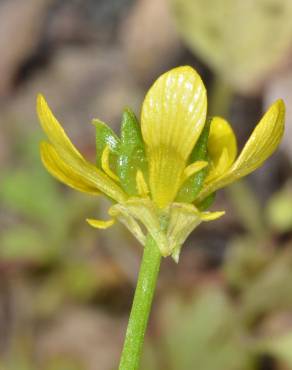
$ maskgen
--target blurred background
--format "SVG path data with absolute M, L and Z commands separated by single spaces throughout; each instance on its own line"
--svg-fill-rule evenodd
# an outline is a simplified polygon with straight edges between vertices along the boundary
M 87 158 L 95 158 L 95 132 L 90 120 L 99 117 L 118 132 L 123 108 L 128 105 L 139 115 L 143 97 L 151 84 L 162 72 L 179 65 L 189 64 L 199 71 L 208 89 L 209 114 L 223 115 L 232 122 L 241 148 L 268 105 L 278 98 L 283 98 L 287 106 L 286 133 L 280 149 L 266 164 L 247 179 L 219 193 L 213 208 L 226 210 L 226 216 L 217 221 L 200 226 L 186 242 L 178 266 L 170 258 L 163 261 L 159 284 L 147 334 L 142 370 L 292 370 L 292 122 L 292 0 L 1 0 L 0 5 L 0 314 L 0 370 L 115 370 L 117 366 L 138 271 L 142 248 L 122 226 L 117 225 L 105 232 L 92 229 L 85 222 L 86 217 L 104 217 L 108 205 L 96 198 L 76 193 L 54 180 L 42 167 L 39 156 L 39 141 L 43 137 L 35 113 L 36 93 L 42 92 L 74 142 Z

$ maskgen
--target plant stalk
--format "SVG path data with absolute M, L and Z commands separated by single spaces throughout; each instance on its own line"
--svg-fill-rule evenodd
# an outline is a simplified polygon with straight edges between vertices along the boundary
M 134 298 L 130 315 L 123 348 L 120 361 L 119 370 L 138 370 L 140 362 L 145 333 L 150 312 L 160 266 L 161 258 L 161 254 L 158 247 L 152 237 L 148 234 L 143 254 L 136 288 Z

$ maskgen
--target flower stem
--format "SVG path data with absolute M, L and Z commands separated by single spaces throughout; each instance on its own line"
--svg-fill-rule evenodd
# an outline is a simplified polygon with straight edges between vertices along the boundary
M 122 353 L 119 368 L 119 370 L 137 370 L 139 366 L 144 341 L 144 337 L 148 320 L 159 271 L 161 259 L 161 255 L 158 247 L 152 237 L 148 234 L 140 269 L 135 293 L 127 329 Z

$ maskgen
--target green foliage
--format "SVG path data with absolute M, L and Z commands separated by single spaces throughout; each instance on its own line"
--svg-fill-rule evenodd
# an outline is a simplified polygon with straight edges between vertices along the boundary
M 19 155 L 22 161 L 15 168 L 2 170 L 1 177 L 1 183 L 0 200 L 12 220 L 2 231 L 0 235 L 0 256 L 2 260 L 27 260 L 39 263 L 40 265 L 49 263 L 61 257 L 68 242 L 74 223 L 84 212 L 85 208 L 89 209 L 93 207 L 91 199 L 75 193 L 66 194 L 61 187 L 44 169 L 38 157 L 38 147 L 36 143 L 38 139 L 31 137 L 23 140 Z M 31 147 L 35 148 L 35 153 L 31 153 Z
M 162 306 L 159 319 L 162 321 L 162 330 L 159 341 L 159 350 L 158 358 L 163 357 L 164 368 L 171 370 L 187 370 L 191 369 L 212 370 L 216 369 L 220 370 L 233 369 L 244 370 L 249 369 L 248 363 L 247 348 L 242 340 L 244 335 L 243 329 L 237 319 L 237 315 L 226 295 L 219 287 L 210 287 L 206 290 L 203 290 L 196 296 L 185 300 L 179 296 L 168 297 L 167 302 Z
M 249 90 L 262 80 L 282 60 L 291 45 L 292 33 L 292 2 L 288 0 L 266 0 L 252 1 L 230 0 L 171 0 L 174 15 L 179 30 L 186 43 L 194 53 L 205 61 L 221 79 L 228 83 L 237 90 Z
M 121 142 L 119 159 L 118 170 L 118 174 L 124 189 L 129 195 L 137 195 L 136 180 L 137 169 L 140 169 L 145 176 L 147 173 L 147 164 L 143 140 L 142 137 L 140 125 L 134 113 L 129 109 L 125 109 L 123 115 L 121 129 Z
M 232 184 L 227 190 L 233 206 L 236 210 L 237 215 L 241 224 L 248 232 L 250 234 L 256 237 L 262 235 L 265 231 L 263 212 L 260 205 L 256 195 L 252 190 L 248 182 L 244 179 L 239 182 Z
M 185 182 L 179 191 L 177 197 L 176 201 L 183 202 L 192 203 L 195 199 L 201 189 L 203 185 L 204 180 L 208 172 L 208 168 L 205 168 L 193 175 Z M 209 135 L 210 127 L 211 120 L 209 119 L 206 123 L 202 132 L 191 154 L 189 159 L 189 163 L 192 163 L 196 161 L 207 160 L 208 158 L 208 152 L 207 147 Z
M 262 355 L 269 354 L 291 367 L 292 361 L 292 341 L 289 327 L 280 326 L 281 331 L 271 336 L 270 332 L 262 329 L 269 320 L 273 320 L 273 315 L 283 312 L 290 313 L 292 308 L 292 301 L 290 293 L 292 278 L 292 255 L 291 250 L 278 251 L 260 248 L 257 241 L 250 239 L 239 239 L 236 243 L 229 245 L 229 250 L 224 267 L 224 280 L 219 281 L 215 284 L 205 283 L 200 284 L 199 292 L 186 297 L 178 293 L 167 296 L 160 306 L 157 319 L 159 330 L 159 337 L 154 341 L 155 346 L 149 344 L 149 348 L 145 355 L 142 369 L 146 370 L 151 362 L 154 369 L 185 370 L 196 368 L 203 370 L 223 369 L 252 370 L 259 369 L 260 360 Z M 235 299 L 230 295 L 230 291 L 236 292 Z
M 216 192 L 215 192 L 213 193 L 212 193 L 204 199 L 203 200 L 202 202 L 197 205 L 198 209 L 201 211 L 207 210 L 212 205 L 215 200 L 216 196 Z
M 43 370 L 85 370 L 85 368 L 80 362 L 75 359 L 70 358 L 66 356 L 59 356 L 50 360 Z
M 144 143 L 142 137 L 140 125 L 134 113 L 127 107 L 123 112 L 121 128 L 121 139 L 104 123 L 98 120 L 92 120 L 96 128 L 96 149 L 97 163 L 98 167 L 101 167 L 101 162 L 102 154 L 107 144 L 110 150 L 109 163 L 112 170 L 118 175 L 122 187 L 128 195 L 137 195 L 136 176 L 137 170 L 141 170 L 147 180 L 147 173 L 148 167 L 145 152 Z
M 264 270 L 274 257 L 274 253 L 273 249 L 270 250 L 262 246 L 257 239 L 252 238 L 250 235 L 246 235 L 232 239 L 228 245 L 228 248 L 226 254 L 225 262 L 223 266 L 225 277 L 230 285 L 237 290 L 247 290 L 251 287 L 253 283 L 258 277 L 260 272 Z
M 274 356 L 280 360 L 286 365 L 287 365 L 287 369 L 292 367 L 292 336 L 291 332 L 287 333 L 275 335 L 273 337 L 264 339 L 258 343 L 259 348 L 264 352 Z
M 292 256 L 291 249 L 283 252 L 279 252 L 273 256 L 267 265 L 263 270 L 258 272 L 251 284 L 242 293 L 242 305 L 241 309 L 243 315 L 248 322 L 252 322 L 263 315 L 269 314 L 275 310 L 290 309 L 292 308 L 292 297 L 290 294 L 292 278 Z
M 284 247 L 278 244 L 274 232 L 286 232 L 292 229 L 279 227 L 272 230 L 267 226 L 275 203 L 280 197 L 280 204 L 289 203 L 290 195 L 290 184 L 273 196 L 266 209 L 261 209 L 257 199 L 245 183 L 241 187 L 232 189 L 232 202 L 239 221 L 245 232 L 232 238 L 228 244 L 223 265 L 214 285 L 201 279 L 199 285 L 187 297 L 178 293 L 166 296 L 158 311 L 157 323 L 159 336 L 152 342 L 146 352 L 142 368 L 147 370 L 150 364 L 155 369 L 184 370 L 190 369 L 211 370 L 215 369 L 258 370 L 263 356 L 268 354 L 276 361 L 290 367 L 292 366 L 291 318 L 292 300 L 290 292 L 292 287 L 292 258 L 291 243 Z M 255 226 L 251 224 L 254 217 L 258 217 Z M 287 211 L 284 215 L 289 219 L 290 215 Z M 283 315 L 287 319 L 281 323 Z
M 1 241 L 0 257 L 2 261 L 5 260 L 14 260 L 39 261 L 46 260 L 48 256 L 49 251 L 44 245 L 43 239 L 38 231 L 34 229 L 29 226 L 22 225 L 18 225 L 14 227 L 7 229 L 2 235 L 0 239 Z
M 33 358 L 28 354 L 30 353 L 24 344 L 19 343 L 16 347 L 11 349 L 11 356 L 5 361 L 5 365 L 0 359 L 0 370 L 48 370 L 85 370 L 84 365 L 79 360 L 71 358 L 68 356 L 62 355 L 53 357 L 38 366 L 36 364 Z
M 115 169 L 118 155 L 119 154 L 120 140 L 117 136 L 108 125 L 98 119 L 94 119 L 92 122 L 96 128 L 96 162 L 98 167 L 101 168 L 101 162 L 102 154 L 107 144 L 110 150 L 110 158 L 109 158 L 111 166 Z
M 145 354 L 143 370 L 188 370 L 193 368 L 203 370 L 259 370 L 259 358 L 265 353 L 291 367 L 292 344 L 289 325 L 273 336 L 262 329 L 273 315 L 292 311 L 291 287 L 292 277 L 292 255 L 290 246 L 279 248 L 276 236 L 291 231 L 290 208 L 291 193 L 289 185 L 274 195 L 265 210 L 261 209 L 256 198 L 246 188 L 234 188 L 232 193 L 233 205 L 244 233 L 230 241 L 223 266 L 215 285 L 200 280 L 199 294 L 195 292 L 188 297 L 169 293 L 160 299 L 161 305 L 155 321 L 160 336 L 153 341 L 150 336 Z M 6 214 L 5 225 L 1 226 L 0 247 L 1 262 L 10 261 L 37 262 L 38 266 L 45 267 L 41 275 L 33 276 L 33 300 L 30 304 L 35 320 L 51 318 L 58 308 L 69 300 L 85 303 L 92 299 L 101 286 L 105 289 L 100 269 L 94 260 L 90 261 L 82 256 L 87 247 L 94 244 L 89 228 L 84 233 L 79 219 L 96 210 L 96 203 L 89 197 L 84 197 L 65 191 L 56 181 L 46 174 L 37 158 L 31 151 L 35 141 L 28 140 L 20 151 L 21 165 L 2 171 L 0 200 Z M 11 358 L 2 360 L 5 370 L 36 370 L 35 363 L 31 357 L 32 349 L 27 347 L 22 350 L 11 349 Z M 78 359 L 60 357 L 50 359 L 39 370 L 84 370 Z M 126 142 L 131 142 L 131 130 Z M 256 217 L 256 225 L 251 224 Z M 267 225 L 274 226 L 271 231 Z
M 292 230 L 292 191 L 291 186 L 288 186 L 283 189 L 272 196 L 268 203 L 267 212 L 267 219 L 272 228 L 279 232 L 288 232 Z
M 2 264 L 8 263 L 17 266 L 22 266 L 29 271 L 35 268 L 48 270 L 42 279 L 38 280 L 33 305 L 36 315 L 47 316 L 59 307 L 68 295 L 77 300 L 87 300 L 99 289 L 100 283 L 98 279 L 98 274 L 93 267 L 87 266 L 84 260 L 75 261 L 77 246 L 80 254 L 80 245 L 94 244 L 95 232 L 82 221 L 90 213 L 96 212 L 97 202 L 92 202 L 92 198 L 67 191 L 45 171 L 39 159 L 37 142 L 38 138 L 30 137 L 23 140 L 21 146 L 18 150 L 18 155 L 21 160 L 13 167 L 2 169 L 1 178 L 0 202 L 3 207 L 3 226 L 0 224 L 0 258 Z M 87 230 L 86 234 L 82 233 L 83 228 Z M 30 148 L 35 148 L 33 152 Z
M 5 205 L 15 212 L 18 212 L 32 219 L 36 219 L 40 217 L 44 219 L 50 218 L 54 212 L 62 219 L 62 203 L 60 194 L 58 191 L 58 186 L 54 180 L 49 178 L 39 164 L 32 164 L 32 167 L 27 167 L 17 168 L 12 171 L 8 170 L 2 174 L 3 177 L 1 181 L 1 198 Z
M 90 262 L 86 260 L 84 261 L 72 261 L 69 265 L 65 266 L 62 272 L 62 280 L 64 284 L 64 290 L 70 295 L 79 301 L 85 301 L 94 295 L 100 286 L 99 277 L 95 266 Z

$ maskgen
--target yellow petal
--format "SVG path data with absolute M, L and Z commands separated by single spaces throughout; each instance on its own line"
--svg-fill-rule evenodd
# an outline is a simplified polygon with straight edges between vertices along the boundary
M 206 221 L 205 222 L 209 221 L 213 221 L 225 215 L 225 211 L 217 211 L 213 212 L 201 212 L 201 217 L 202 221 Z
M 119 178 L 110 168 L 109 161 L 110 149 L 108 145 L 106 145 L 102 153 L 101 162 L 101 166 L 104 172 L 115 181 L 119 182 Z
M 210 165 L 210 169 L 208 175 L 206 179 L 206 183 L 211 181 L 225 173 L 228 169 L 233 163 L 236 157 L 237 153 L 237 146 L 236 137 L 231 127 L 227 121 L 219 117 L 215 117 L 211 119 L 210 130 L 208 141 L 208 152 L 211 161 Z
M 46 150 L 50 152 L 47 156 L 51 158 L 55 157 L 56 160 L 62 161 L 62 169 L 61 169 L 58 177 L 65 176 L 67 180 L 71 178 L 80 181 L 80 183 L 90 184 L 91 187 L 100 191 L 116 201 L 124 201 L 126 196 L 122 189 L 103 172 L 85 159 L 73 145 L 56 119 L 49 108 L 43 97 L 39 94 L 37 101 L 37 109 L 40 122 L 52 145 L 42 146 L 46 152 Z M 56 172 L 57 164 L 52 164 L 52 160 L 46 161 L 48 170 L 57 177 Z M 66 166 L 66 177 L 62 171 L 65 166 Z M 69 181 L 62 181 L 69 185 Z M 46 157 L 44 153 L 42 157 Z
M 285 106 L 283 100 L 278 100 L 268 110 L 254 130 L 251 136 L 244 147 L 239 157 L 232 167 L 232 172 L 235 177 L 241 177 L 253 171 L 257 168 L 269 157 L 273 154 L 280 142 L 284 132 L 285 110 Z
M 206 184 L 201 192 L 199 196 L 198 201 L 202 200 L 211 193 L 237 180 L 242 177 L 247 175 L 262 165 L 265 160 L 271 156 L 278 146 L 284 133 L 285 107 L 283 100 L 278 100 L 269 108 L 254 130 L 238 158 L 225 174 L 218 178 Z
M 197 161 L 187 166 L 184 170 L 182 178 L 182 183 L 188 179 L 188 178 L 201 170 L 207 166 L 208 166 L 208 162 L 206 161 Z
M 188 66 L 176 68 L 162 75 L 153 85 L 148 92 L 145 98 L 142 109 L 141 118 L 141 125 L 143 138 L 145 142 L 149 164 L 149 184 L 153 199 L 159 207 L 163 207 L 170 203 L 175 197 L 180 185 L 186 162 L 205 124 L 207 104 L 206 91 L 203 83 L 200 77 L 195 70 Z
M 102 229 L 106 229 L 112 226 L 115 222 L 114 218 L 107 221 L 94 219 L 87 219 L 85 220 L 89 223 L 88 224 L 95 228 Z
M 136 183 L 138 194 L 142 197 L 146 197 L 149 193 L 149 191 L 148 186 L 146 182 L 142 171 L 140 170 L 138 170 L 136 176 Z
M 49 172 L 56 178 L 63 183 L 77 190 L 94 195 L 99 195 L 100 193 L 93 182 L 77 173 L 73 171 L 71 167 L 66 164 L 60 157 L 52 145 L 46 142 L 41 142 L 41 158 L 44 165 Z
M 40 93 L 37 97 L 37 112 L 40 123 L 43 129 L 50 141 L 57 150 L 61 156 L 65 155 L 64 156 L 68 153 L 82 159 L 81 155 L 71 142 L 64 130 L 55 117 L 51 111 L 46 101 Z

